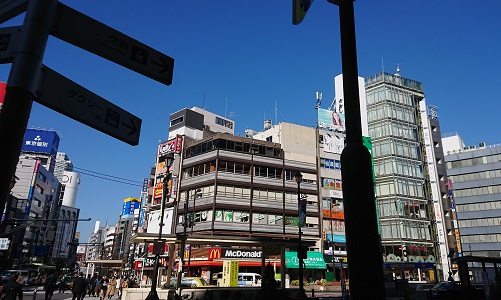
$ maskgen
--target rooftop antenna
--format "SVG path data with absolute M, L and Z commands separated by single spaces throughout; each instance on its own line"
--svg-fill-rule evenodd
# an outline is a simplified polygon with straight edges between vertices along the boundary
M 225 119 L 227 116 L 227 96 L 225 99 Z
M 278 124 L 278 118 L 277 114 L 278 110 L 277 101 L 275 101 L 275 124 Z
M 382 56 L 381 60 L 382 66 L 382 73 L 384 73 L 384 59 Z
M 317 91 L 316 94 L 316 102 L 315 109 L 317 109 L 321 107 L 322 93 Z

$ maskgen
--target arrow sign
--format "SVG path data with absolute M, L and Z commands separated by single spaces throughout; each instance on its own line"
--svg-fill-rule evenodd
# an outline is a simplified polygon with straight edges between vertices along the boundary
M 42 69 L 42 77 L 35 101 L 45 106 L 120 140 L 134 146 L 138 145 L 141 125 L 141 119 L 88 90 L 58 73 L 45 66 Z
M 58 3 L 59 18 L 56 18 L 54 29 L 51 34 L 58 38 L 118 64 L 169 86 L 172 82 L 174 59 L 130 37 L 75 10 L 61 3 Z
M 12 63 L 13 59 L 13 55 L 16 35 L 21 30 L 21 26 L 15 26 L 13 27 L 0 28 L 0 63 Z
M 0 23 L 2 23 L 26 11 L 28 4 L 28 0 L 0 0 Z

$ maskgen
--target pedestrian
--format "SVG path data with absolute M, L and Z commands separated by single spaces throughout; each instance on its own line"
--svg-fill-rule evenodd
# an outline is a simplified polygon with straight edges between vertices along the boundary
M 101 276 L 98 274 L 95 280 L 94 294 L 97 298 L 98 297 L 100 296 L 101 288 L 100 283 L 101 279 Z
M 96 282 L 97 274 L 94 274 L 90 280 L 89 283 L 90 286 L 89 291 L 89 297 L 91 296 L 95 297 L 95 292 Z
M 107 295 L 107 293 L 109 282 L 109 278 L 108 280 L 107 275 L 104 275 L 101 280 L 100 283 L 101 294 L 100 295 L 101 300 L 104 300 Z
M 45 283 L 43 288 L 45 291 L 45 300 L 51 300 L 52 297 L 55 289 L 56 289 L 56 277 L 54 273 L 52 273 L 46 278 Z
M 114 296 L 116 289 L 117 281 L 115 277 L 116 276 L 112 276 L 109 282 L 108 287 L 108 298 L 110 299 Z
M 121 278 L 117 276 L 116 275 L 117 280 L 116 281 L 116 289 L 118 297 L 120 297 L 120 292 L 121 282 Z
M 122 278 L 121 280 L 121 284 L 119 290 L 119 297 L 121 297 L 123 293 L 123 289 L 126 289 L 128 286 L 128 280 L 126 278 Z
M 12 275 L 9 279 L 10 279 L 8 283 L 4 285 L 0 291 L 0 299 L 5 300 L 16 300 L 16 296 L 18 296 L 19 300 L 22 300 L 23 298 L 22 284 L 18 282 L 17 283 L 18 276 L 19 278 L 19 273 L 17 273 Z
M 91 285 L 91 274 L 88 274 L 86 280 L 86 287 L 85 296 L 86 294 L 89 298 L 91 295 L 91 291 L 90 293 Z
M 65 282 L 64 278 L 65 278 L 64 274 L 61 274 L 59 279 L 60 281 L 58 285 L 59 293 L 64 293 L 65 289 Z
M 73 297 L 72 295 L 72 300 L 81 300 L 83 294 L 85 293 L 86 289 L 86 285 L 85 278 L 83 278 L 83 273 L 79 271 L 78 275 L 73 278 L 72 291 Z

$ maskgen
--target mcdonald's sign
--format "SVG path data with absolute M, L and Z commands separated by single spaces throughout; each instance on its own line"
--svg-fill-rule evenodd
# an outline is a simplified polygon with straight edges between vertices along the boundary
M 222 249 L 220 248 L 209 248 L 208 251 L 208 260 L 219 259 L 221 258 Z

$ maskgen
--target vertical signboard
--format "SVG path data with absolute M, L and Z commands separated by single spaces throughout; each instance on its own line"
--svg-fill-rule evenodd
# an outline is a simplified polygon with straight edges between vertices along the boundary
M 370 154 L 371 158 L 371 167 L 373 179 L 374 186 L 374 190 L 375 200 L 374 198 L 376 208 L 378 207 L 377 203 L 376 182 L 376 178 L 374 170 L 374 157 L 372 147 L 372 139 L 369 137 L 362 136 L 362 141 L 363 145 L 367 148 Z M 376 217 L 377 221 L 378 233 L 381 234 L 381 228 L 380 224 L 379 215 L 376 209 Z
M 425 146 L 426 156 L 426 164 L 428 169 L 432 199 L 435 215 L 436 227 L 440 253 L 436 255 L 442 259 L 438 263 L 442 266 L 443 274 L 443 280 L 447 280 L 447 277 L 450 270 L 450 266 L 448 260 L 448 250 L 447 241 L 445 237 L 446 231 L 443 214 L 444 211 L 442 205 L 440 194 L 440 182 L 437 180 L 438 176 L 435 166 L 435 156 L 431 133 L 431 125 L 430 127 L 427 111 L 427 107 L 425 99 L 424 99 L 419 102 L 420 108 L 420 112 L 423 131 L 423 138 Z
M 234 287 L 238 286 L 238 273 L 239 265 L 238 261 L 231 261 L 227 260 L 223 262 L 223 273 L 221 286 L 226 287 Z
M 301 195 L 300 198 L 298 205 L 298 227 L 304 227 L 306 224 L 306 212 L 307 196 L 305 195 Z
M 138 223 L 138 232 L 141 231 L 142 233 L 142 228 L 144 225 L 145 213 L 145 209 L 147 204 L 148 196 L 148 189 L 149 179 L 144 177 L 143 181 L 141 194 L 140 199 L 140 213 Z

